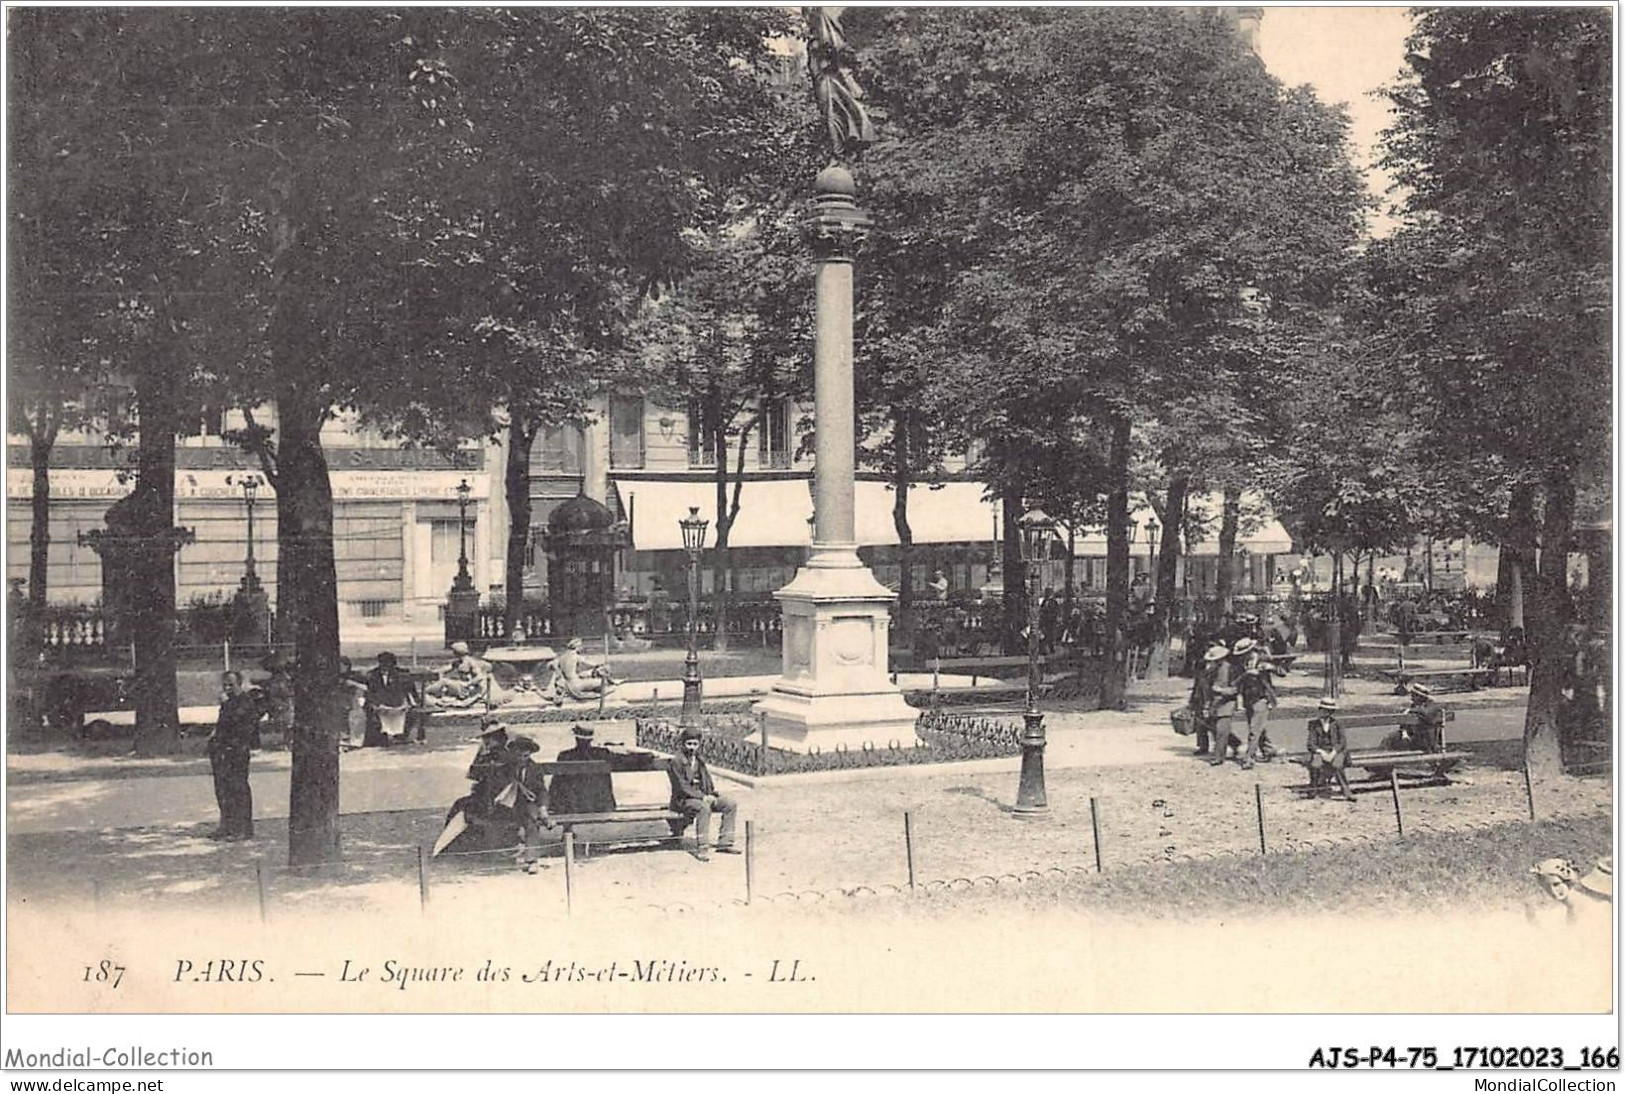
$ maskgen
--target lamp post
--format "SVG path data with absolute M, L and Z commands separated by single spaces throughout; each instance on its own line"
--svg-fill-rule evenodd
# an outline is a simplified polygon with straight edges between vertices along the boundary
M 1028 633 L 1028 676 L 1024 725 L 1021 736 L 1022 760 L 1017 799 L 1012 811 L 1017 817 L 1035 817 L 1047 814 L 1047 799 L 1043 761 L 1046 740 L 1042 713 L 1038 710 L 1037 701 L 1040 684 L 1039 645 L 1039 612 L 1038 597 L 1042 563 L 1047 559 L 1055 528 L 1055 521 L 1038 508 L 1021 517 L 1019 540 L 1027 577 Z
M 270 609 L 267 595 L 257 574 L 255 522 L 255 510 L 258 489 L 264 484 L 264 479 L 254 473 L 237 478 L 235 483 L 243 492 L 246 516 L 246 541 L 245 568 L 235 599 L 231 639 L 241 647 L 255 646 L 266 641 L 270 631 Z M 232 485 L 232 478 L 228 476 L 227 483 Z
M 683 544 L 688 560 L 689 607 L 687 633 L 687 646 L 683 678 L 683 698 L 680 720 L 682 728 L 696 727 L 699 722 L 702 686 L 697 651 L 699 564 L 709 522 L 698 515 L 698 507 L 690 506 L 687 517 L 679 520 Z
M 1149 517 L 1145 523 L 1148 536 L 1148 571 L 1153 587 L 1153 603 L 1155 599 L 1155 589 L 1157 577 L 1157 540 L 1160 526 L 1154 517 Z
M 459 549 L 458 572 L 454 580 L 453 591 L 465 590 L 473 588 L 472 577 L 469 570 L 466 549 L 466 538 L 467 526 L 466 513 L 471 492 L 471 488 L 466 478 L 461 480 L 456 488 L 459 511 Z
M 244 497 L 246 512 L 246 541 L 245 573 L 242 584 L 245 589 L 251 589 L 259 584 L 256 570 L 254 516 L 258 489 L 263 482 L 259 476 L 251 474 L 243 477 L 240 482 Z

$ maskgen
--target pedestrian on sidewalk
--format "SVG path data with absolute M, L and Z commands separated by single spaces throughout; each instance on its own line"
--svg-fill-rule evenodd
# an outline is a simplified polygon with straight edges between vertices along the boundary
M 252 800 L 249 779 L 249 759 L 254 742 L 259 734 L 259 724 L 266 712 L 261 702 L 243 689 L 241 673 L 229 671 L 222 675 L 223 690 L 216 726 L 208 741 L 208 752 L 220 816 L 219 826 L 209 838 L 227 842 L 253 838 Z
M 672 789 L 670 808 L 691 818 L 695 826 L 694 856 L 701 861 L 709 861 L 708 838 L 712 812 L 722 815 L 715 850 L 720 853 L 735 854 L 740 852 L 733 846 L 737 804 L 732 799 L 717 793 L 711 774 L 700 754 L 702 734 L 698 728 L 688 727 L 681 732 L 681 754 L 669 760 L 668 771 Z

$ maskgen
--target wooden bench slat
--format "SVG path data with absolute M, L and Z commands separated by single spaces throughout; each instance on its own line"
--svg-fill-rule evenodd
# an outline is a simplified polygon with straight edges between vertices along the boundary
M 685 814 L 663 807 L 648 806 L 646 807 L 617 807 L 616 811 L 610 812 L 551 815 L 550 819 L 557 825 L 583 825 L 581 824 L 628 822 L 636 820 L 670 820 L 681 819 Z

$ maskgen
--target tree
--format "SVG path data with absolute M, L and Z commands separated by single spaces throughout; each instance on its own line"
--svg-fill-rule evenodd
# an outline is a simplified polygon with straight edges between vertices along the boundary
M 1583 9 L 1442 9 L 1421 11 L 1407 45 L 1407 70 L 1389 93 L 1396 119 L 1385 135 L 1385 158 L 1402 192 L 1403 227 L 1385 247 L 1395 329 L 1403 335 L 1407 365 L 1431 465 L 1471 476 L 1471 496 L 1505 499 L 1500 519 L 1485 519 L 1482 504 L 1456 508 L 1466 521 L 1511 548 L 1526 583 L 1531 686 L 1525 729 L 1526 752 L 1537 769 L 1554 766 L 1568 729 L 1558 719 L 1565 670 L 1563 644 L 1568 613 L 1567 562 L 1575 498 L 1581 484 L 1606 479 L 1611 423 L 1611 22 L 1605 13 Z
M 1226 26 L 1171 10 L 1147 11 L 1075 10 L 1024 25 L 1011 16 L 997 52 L 988 47 L 980 93 L 999 107 L 934 133 L 933 154 L 964 167 L 968 230 L 985 245 L 987 260 L 957 276 L 949 312 L 953 343 L 975 348 L 954 372 L 972 432 L 987 442 L 989 470 L 1006 495 L 1024 496 L 1048 445 L 1086 422 L 1104 452 L 1108 569 L 1107 623 L 1114 649 L 1102 692 L 1105 705 L 1121 706 L 1126 682 L 1129 476 L 1138 428 L 1158 423 L 1183 438 L 1239 418 L 1222 412 L 1266 383 L 1247 348 L 1257 338 L 1255 311 L 1273 312 L 1326 294 L 1337 284 L 1361 228 L 1362 190 L 1345 154 L 1346 120 L 1305 91 L 1281 89 Z

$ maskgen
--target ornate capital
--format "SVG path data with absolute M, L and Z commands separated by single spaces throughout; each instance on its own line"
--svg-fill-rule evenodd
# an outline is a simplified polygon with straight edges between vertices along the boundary
M 843 167 L 833 165 L 821 171 L 815 183 L 815 196 L 810 203 L 810 212 L 804 227 L 806 238 L 816 254 L 823 259 L 850 261 L 872 225 L 872 219 L 855 201 L 855 184 L 849 172 Z

